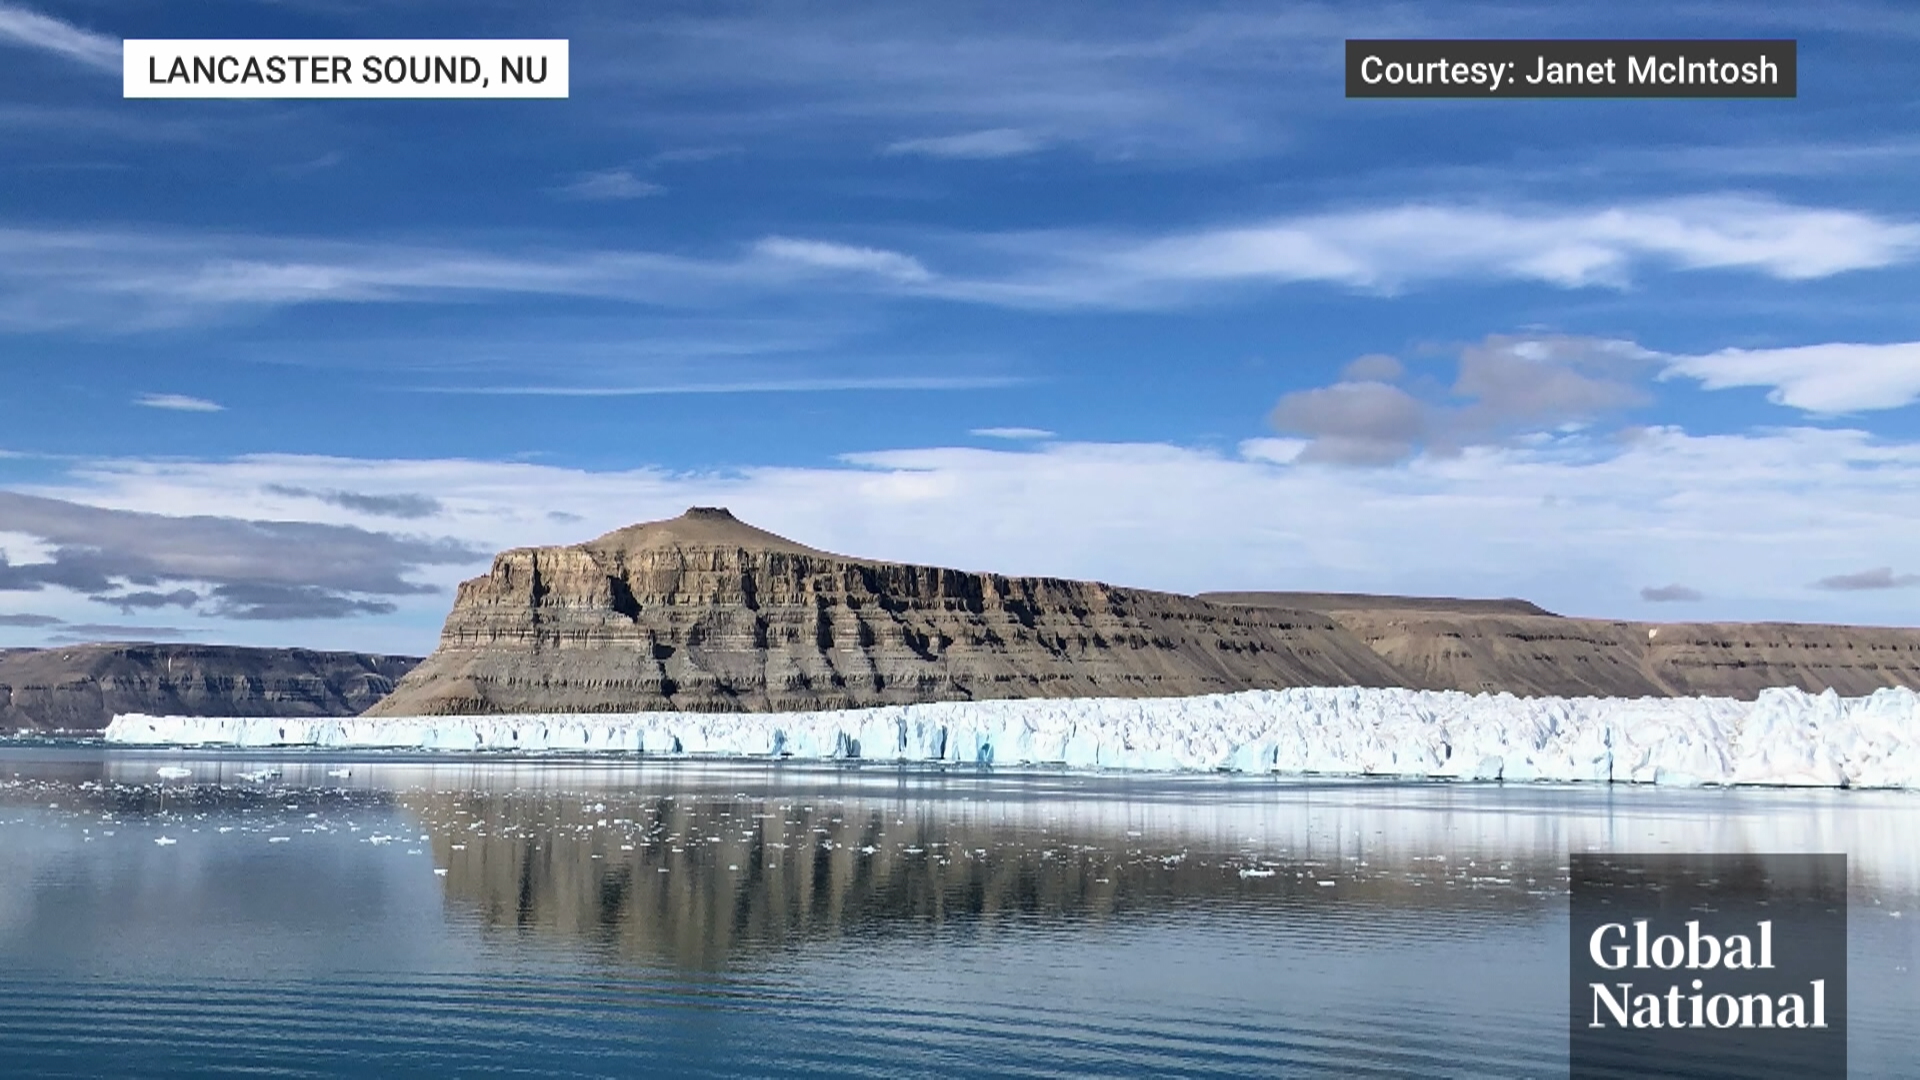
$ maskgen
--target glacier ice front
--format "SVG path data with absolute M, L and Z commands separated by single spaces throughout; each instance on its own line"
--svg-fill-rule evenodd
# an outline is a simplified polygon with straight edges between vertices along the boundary
M 1384 777 L 1857 787 L 1920 787 L 1920 694 L 1891 688 L 1858 699 L 1774 688 L 1750 702 L 1726 698 L 1539 698 L 1398 689 L 1309 688 L 1165 699 L 1032 699 L 910 705 L 836 711 L 748 714 L 677 712 L 301 719 L 116 716 L 105 733 L 109 743 L 598 752 L 1030 765 L 1093 769 L 1361 775 Z

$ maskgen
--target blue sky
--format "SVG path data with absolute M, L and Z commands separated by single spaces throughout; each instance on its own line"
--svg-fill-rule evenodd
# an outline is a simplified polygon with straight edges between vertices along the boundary
M 740 4 L 0 1 L 0 534 L 0 646 L 99 638 L 165 638 L 418 652 L 430 649 L 455 584 L 508 545 L 571 542 L 706 503 L 811 544 L 854 554 L 1183 590 L 1264 588 L 1525 596 L 1568 615 L 1907 623 L 1920 578 L 1920 186 L 1920 12 L 1905 4 L 1616 4 L 744 5 Z M 1790 101 L 1345 101 L 1340 64 L 1346 37 L 1796 37 L 1800 96 Z M 117 46 L 121 38 L 568 38 L 573 45 L 567 101 L 123 101 Z

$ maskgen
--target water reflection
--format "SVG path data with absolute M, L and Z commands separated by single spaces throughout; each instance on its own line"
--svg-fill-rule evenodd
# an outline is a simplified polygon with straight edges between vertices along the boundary
M 583 1075 L 1148 1073 L 1539 1076 L 1564 1070 L 1566 861 L 1569 850 L 1845 851 L 1851 856 L 1855 1067 L 1859 1075 L 1892 1075 L 1920 1053 L 1912 1027 L 1920 850 L 1904 840 L 1920 800 L 1899 792 L 1660 791 L 1579 787 L 1297 782 L 1260 778 L 1156 778 L 766 764 L 151 752 L 19 747 L 0 753 L 0 1053 L 39 1072 L 197 1074 L 216 1068 L 333 1076 L 396 1070 L 548 1069 L 561 1060 Z
M 602 941 L 624 955 L 704 968 L 801 942 L 859 938 L 957 923 L 983 928 L 1024 920 L 1073 925 L 1152 916 L 1184 905 L 1289 907 L 1310 918 L 1337 900 L 1351 919 L 1364 907 L 1505 910 L 1540 908 L 1563 891 L 1563 859 L 1537 851 L 1506 858 L 1378 858 L 1360 836 L 1340 828 L 1277 845 L 1257 821 L 1199 823 L 1083 800 L 881 799 L 826 787 L 800 796 L 676 789 L 635 798 L 603 794 L 467 793 L 401 797 L 429 836 L 451 900 L 474 907 L 489 927 L 535 928 Z

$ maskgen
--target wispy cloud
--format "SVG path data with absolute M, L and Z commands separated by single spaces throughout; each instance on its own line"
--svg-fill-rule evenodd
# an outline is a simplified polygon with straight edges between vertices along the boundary
M 951 283 L 949 295 L 1029 306 L 1160 306 L 1190 298 L 1196 289 L 1263 283 L 1321 282 L 1369 291 L 1392 292 L 1442 280 L 1529 281 L 1565 288 L 1623 287 L 1645 270 L 1738 270 L 1792 282 L 1893 265 L 1920 255 L 1920 226 L 1853 211 L 1803 207 L 1740 195 L 1582 208 L 1512 208 L 1411 204 L 1294 217 L 1259 223 L 1138 238 L 1059 233 L 1007 239 L 1028 264 L 1004 275 Z
M 663 185 L 640 178 L 629 169 L 610 169 L 584 173 L 565 184 L 554 189 L 556 193 L 568 198 L 590 201 L 611 201 L 637 199 L 663 194 L 666 189 Z
M 1056 433 L 1050 430 L 1031 427 L 988 427 L 972 429 L 969 434 L 979 437 L 1009 440 L 1037 440 L 1053 438 Z
M 728 382 L 686 383 L 633 386 L 566 386 L 562 385 L 492 386 L 448 386 L 415 388 L 418 392 L 479 395 L 573 397 L 616 397 L 695 394 L 747 394 L 818 393 L 856 391 L 952 391 L 996 389 L 1027 384 L 1027 378 L 1008 376 L 901 376 L 891 377 L 746 380 Z
M 734 16 L 654 17 L 596 29 L 624 56 L 641 57 L 608 83 L 632 85 L 649 99 L 648 122 L 685 131 L 769 139 L 806 139 L 849 130 L 976 132 L 1044 130 L 1057 141 L 1109 157 L 1226 155 L 1258 147 L 1285 110 L 1270 74 L 1275 69 L 1335 69 L 1334 49 L 1342 33 L 1408 28 L 1411 20 L 1332 15 L 1312 8 L 1250 16 L 1129 11 L 1097 22 L 1027 10 L 1017 19 L 992 16 L 972 4 L 933 7 L 839 8 L 798 14 L 774 7 Z
M 135 398 L 135 404 L 146 407 L 174 411 L 197 412 L 215 412 L 224 411 L 224 406 L 210 400 L 186 395 L 167 393 L 146 393 Z
M 1920 574 L 1895 574 L 1891 567 L 1884 566 L 1869 570 L 1826 577 L 1814 583 L 1813 587 L 1824 590 L 1850 592 L 1883 590 L 1905 588 L 1920 584 Z
M 0 230 L 0 325 L 27 328 L 176 325 L 239 310 L 310 303 L 388 303 L 445 301 L 487 294 L 587 297 L 649 306 L 739 304 L 773 293 L 800 295 L 825 288 L 1023 308 L 1166 309 L 1260 287 L 1314 282 L 1378 294 L 1444 282 L 1533 282 L 1562 288 L 1625 287 L 1639 274 L 1661 271 L 1736 271 L 1793 281 L 1893 265 L 1920 255 L 1920 225 L 1859 212 L 1803 207 L 1741 196 L 1580 208 L 1500 208 L 1406 205 L 1292 217 L 1258 224 L 1129 236 L 1074 232 L 930 235 L 924 241 L 939 257 L 827 238 L 775 235 L 704 257 L 642 250 L 474 249 L 288 238 L 101 231 Z
M 649 166 L 657 166 L 693 164 L 743 154 L 745 148 L 738 146 L 688 146 L 662 150 L 651 155 L 645 160 Z
M 185 637 L 195 637 L 206 633 L 201 629 L 167 626 L 89 623 L 69 623 L 61 625 L 59 632 L 46 639 L 51 644 L 69 644 L 102 641 L 163 641 Z
M 888 156 L 917 156 L 952 159 L 994 159 L 1020 156 L 1036 152 L 1047 146 L 1047 140 L 1035 133 L 1014 128 L 997 128 L 952 135 L 909 139 L 893 142 L 882 150 Z
M 1673 357 L 1663 378 L 1685 377 L 1698 380 L 1708 391 L 1739 387 L 1768 387 L 1771 402 L 1819 414 L 1831 414 L 1900 408 L 1920 400 L 1920 341 L 1882 344 L 1830 343 L 1771 349 L 1725 349 L 1706 355 Z
M 756 243 L 755 252 L 770 258 L 802 266 L 832 271 L 865 273 L 903 283 L 929 282 L 933 276 L 923 264 L 912 256 L 889 250 L 816 240 L 774 236 Z
M 118 39 L 93 32 L 15 4 L 0 2 L 0 42 L 49 52 L 100 71 L 119 73 L 122 67 L 122 42 Z
M 348 510 L 370 515 L 415 520 L 435 516 L 444 509 L 443 505 L 432 497 L 415 493 L 373 494 L 335 490 L 319 490 L 293 485 L 275 483 L 264 486 L 268 493 L 296 498 L 312 499 Z
M 1665 586 L 1640 588 L 1639 593 L 1642 600 L 1657 603 L 1680 602 L 1698 602 L 1706 598 L 1699 590 L 1680 584 L 1670 584 Z

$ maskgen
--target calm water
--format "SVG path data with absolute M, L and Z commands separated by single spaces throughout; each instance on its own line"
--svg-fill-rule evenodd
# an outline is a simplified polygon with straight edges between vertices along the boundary
M 607 761 L 138 752 L 14 744 L 0 747 L 0 1070 L 12 1075 L 1114 1075 L 1524 1077 L 1565 1075 L 1567 851 L 1847 851 L 1851 856 L 1852 1074 L 1910 1076 L 1919 1057 L 1920 798 L 1884 792 L 1675 792 L 1598 788 L 1298 782 Z

